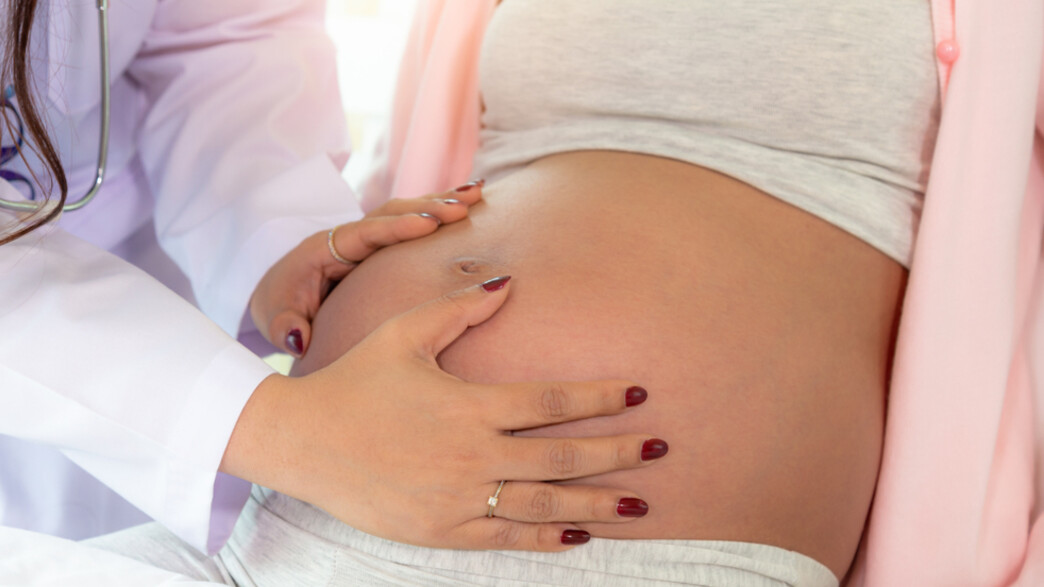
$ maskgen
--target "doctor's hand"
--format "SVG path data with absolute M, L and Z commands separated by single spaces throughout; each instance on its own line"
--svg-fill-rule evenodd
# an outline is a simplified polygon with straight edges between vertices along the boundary
M 558 552 L 588 541 L 591 535 L 574 525 L 581 522 L 627 522 L 643 515 L 649 506 L 631 491 L 604 487 L 553 484 L 548 481 L 578 478 L 615 470 L 652 466 L 667 452 L 666 443 L 649 434 L 629 434 L 607 437 L 569 438 L 515 437 L 510 431 L 640 409 L 648 394 L 629 381 L 481 385 L 467 383 L 440 370 L 435 357 L 470 326 L 486 321 L 505 301 L 509 288 L 507 278 L 500 278 L 441 297 L 390 320 L 329 366 L 297 379 L 274 374 L 262 382 L 247 404 L 235 428 L 222 463 L 222 470 L 313 504 L 355 528 L 383 538 L 421 546 L 460 549 L 518 549 Z
M 332 232 L 323 231 L 308 237 L 271 267 L 261 279 L 252 295 L 249 306 L 251 318 L 261 334 L 276 347 L 300 358 L 307 351 L 311 334 L 311 323 L 320 304 L 335 283 L 345 277 L 360 262 L 380 248 L 431 234 L 443 224 L 455 222 L 467 217 L 469 207 L 482 198 L 482 181 L 467 183 L 449 192 L 412 199 L 391 200 L 368 214 L 364 219 L 339 226 Z

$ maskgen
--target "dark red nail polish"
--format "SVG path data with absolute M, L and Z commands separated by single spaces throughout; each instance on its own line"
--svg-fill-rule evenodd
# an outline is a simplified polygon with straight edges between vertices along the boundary
M 298 356 L 302 355 L 303 351 L 303 336 L 300 329 L 295 328 L 290 330 L 285 339 L 286 345 L 292 353 Z
M 588 532 L 581 530 L 564 530 L 561 536 L 561 544 L 573 545 L 584 544 L 590 540 L 591 536 Z
M 453 191 L 460 193 L 466 192 L 475 187 L 480 187 L 484 184 L 484 180 L 479 180 L 475 181 L 471 181 L 454 189 Z
M 648 395 L 646 390 L 644 388 L 637 386 L 632 386 L 626 390 L 625 396 L 626 406 L 630 407 L 638 405 L 646 401 Z
M 641 461 L 647 461 L 657 459 L 662 457 L 668 453 L 668 444 L 663 440 L 654 438 L 646 441 L 643 444 L 641 452 Z
M 489 280 L 481 284 L 481 287 L 487 292 L 494 292 L 503 288 L 511 278 L 511 276 L 501 276 Z
M 617 505 L 617 514 L 622 517 L 643 517 L 648 513 L 649 507 L 647 503 L 638 498 L 621 498 Z

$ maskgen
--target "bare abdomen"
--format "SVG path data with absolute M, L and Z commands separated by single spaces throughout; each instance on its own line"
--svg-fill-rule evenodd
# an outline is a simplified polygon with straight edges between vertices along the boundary
M 444 227 L 430 237 L 384 250 L 371 257 L 331 294 L 316 320 L 311 350 L 298 369 L 306 372 L 326 364 L 385 319 L 440 294 L 499 275 L 513 275 L 511 298 L 492 319 L 470 330 L 440 356 L 440 363 L 450 372 L 476 382 L 625 378 L 641 382 L 650 392 L 649 401 L 627 414 L 523 432 L 535 435 L 595 435 L 642 431 L 669 441 L 670 453 L 662 461 L 639 471 L 621 471 L 581 481 L 630 488 L 651 504 L 647 517 L 622 525 L 590 524 L 584 528 L 603 537 L 737 540 L 775 545 L 810 555 L 843 576 L 857 547 L 873 492 L 881 450 L 888 358 L 905 272 L 898 264 L 847 233 L 741 183 L 696 166 L 655 157 L 613 152 L 577 152 L 548 157 L 486 188 L 486 203 L 473 208 L 470 220 Z

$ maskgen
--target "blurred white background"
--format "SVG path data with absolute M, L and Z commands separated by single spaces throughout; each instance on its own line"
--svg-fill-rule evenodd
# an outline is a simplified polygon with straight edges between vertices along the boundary
M 369 165 L 371 148 L 391 103 L 397 69 L 415 5 L 415 0 L 327 0 L 327 31 L 337 46 L 340 87 L 352 139 L 353 151 L 345 175 L 351 185 L 356 186 L 361 172 Z

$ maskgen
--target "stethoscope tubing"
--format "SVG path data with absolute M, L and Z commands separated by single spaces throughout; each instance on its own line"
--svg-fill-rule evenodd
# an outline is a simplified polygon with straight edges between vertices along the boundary
M 108 8 L 108 0 L 97 0 L 97 8 L 99 15 L 99 46 L 101 97 L 100 129 L 96 172 L 94 180 L 91 186 L 83 196 L 71 203 L 67 202 L 62 207 L 62 212 L 70 212 L 83 208 L 96 196 L 103 183 L 106 169 L 109 143 L 110 119 L 110 98 L 109 33 L 107 12 Z M 18 202 L 0 198 L 0 207 L 12 210 L 35 212 L 45 205 L 37 202 Z

